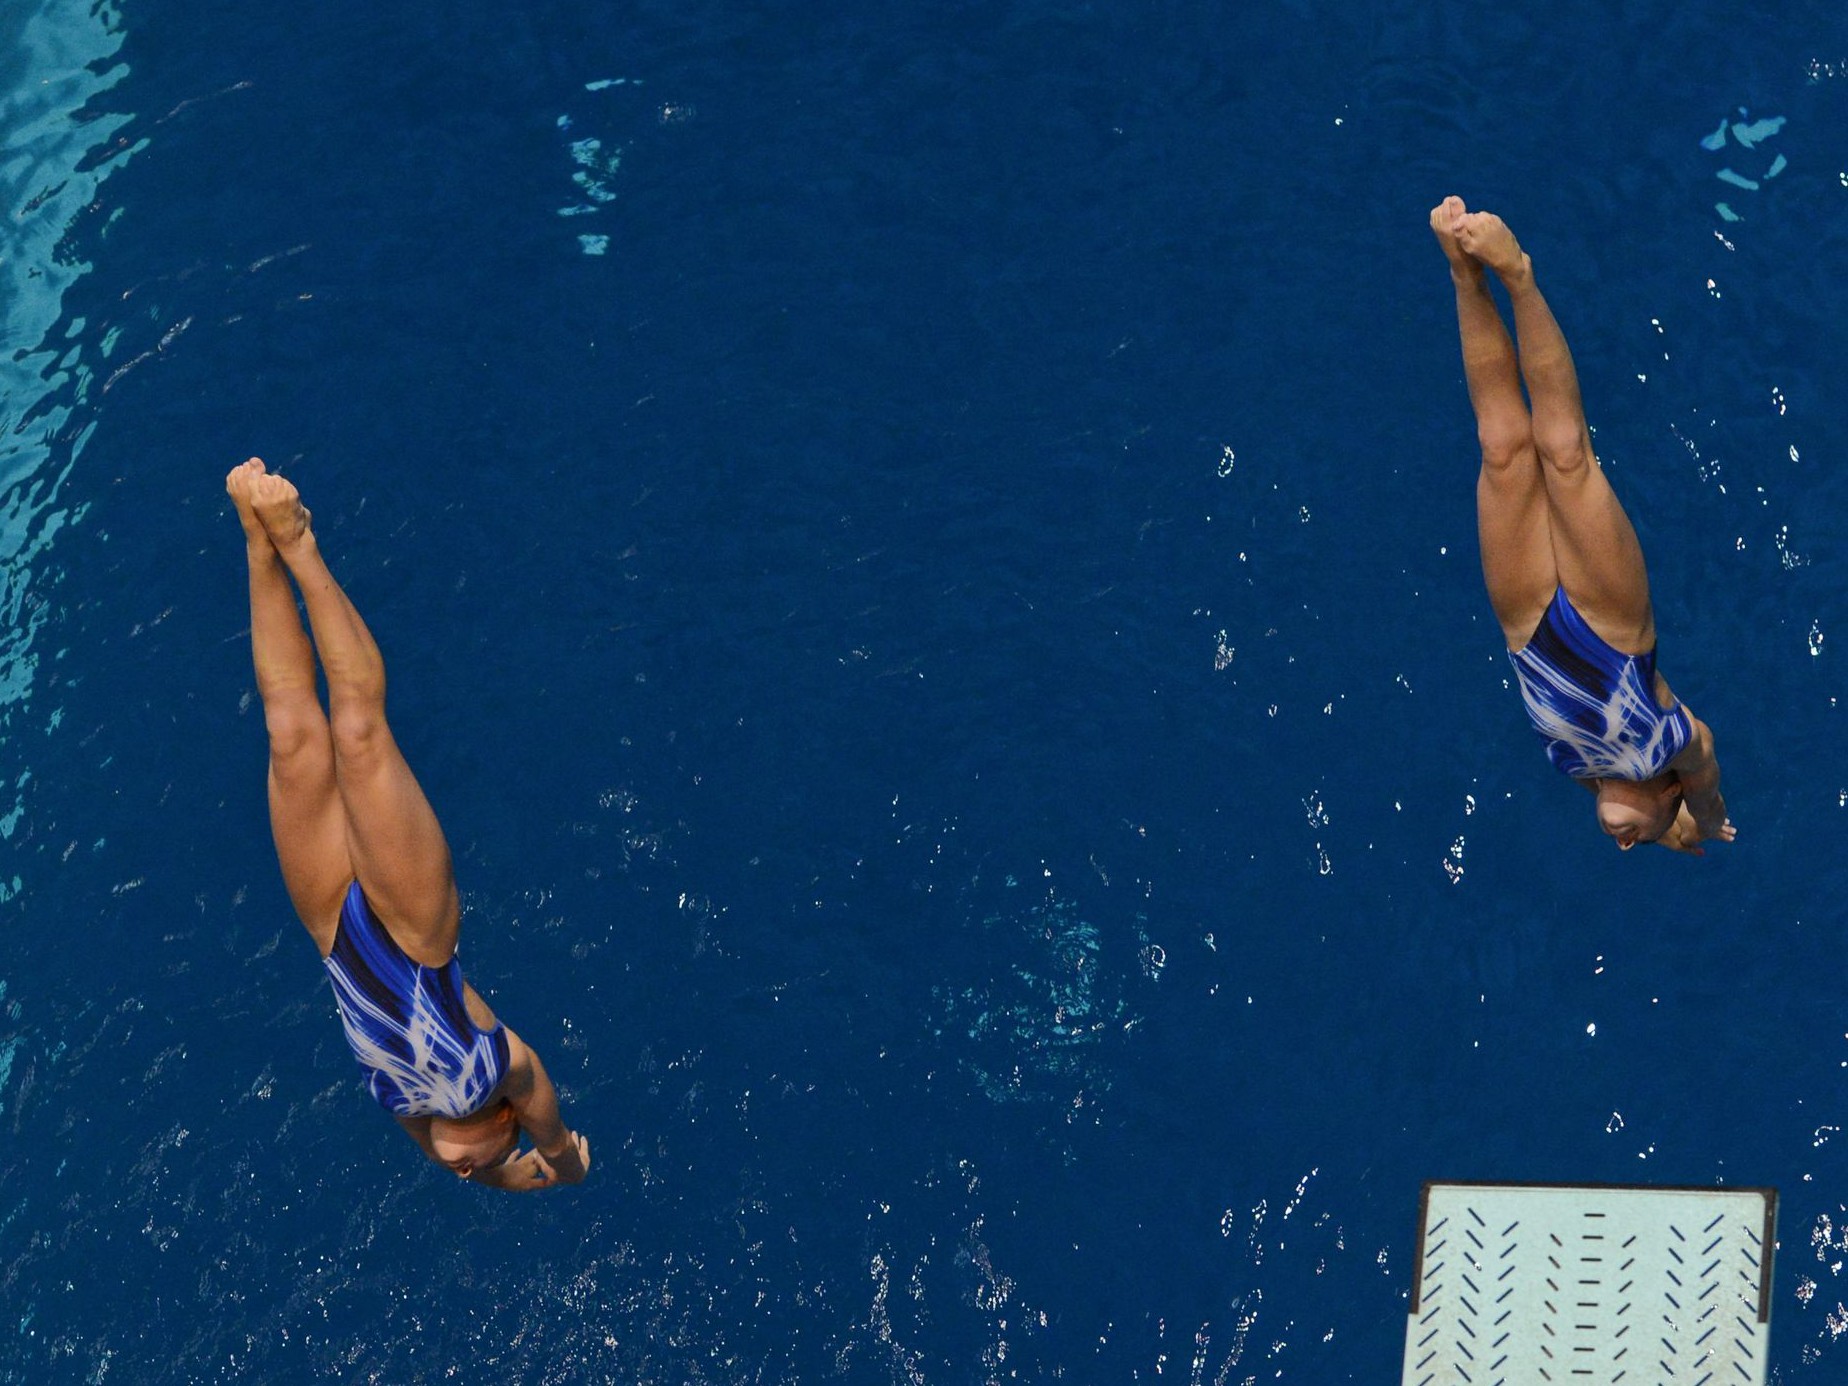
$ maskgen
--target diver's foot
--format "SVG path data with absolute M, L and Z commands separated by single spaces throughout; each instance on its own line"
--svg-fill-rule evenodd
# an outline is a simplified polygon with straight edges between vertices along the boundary
M 301 502 L 297 488 L 284 477 L 259 470 L 248 479 L 251 507 L 269 541 L 286 560 L 303 546 L 312 543 L 311 513 Z
M 252 490 L 255 479 L 266 475 L 265 465 L 261 459 L 253 457 L 231 469 L 226 478 L 226 491 L 233 500 L 237 515 L 249 545 L 266 549 L 273 547 L 267 532 L 255 511 Z
M 1512 287 L 1532 277 L 1531 259 L 1521 248 L 1513 233 L 1499 216 L 1484 211 L 1464 214 L 1456 224 L 1455 236 L 1460 246 L 1476 260 L 1494 270 L 1506 285 Z
M 1431 228 L 1451 267 L 1452 276 L 1460 282 L 1481 280 L 1481 265 L 1462 247 L 1457 238 L 1457 232 L 1468 212 L 1463 201 L 1459 196 L 1452 195 L 1445 198 L 1430 214 Z

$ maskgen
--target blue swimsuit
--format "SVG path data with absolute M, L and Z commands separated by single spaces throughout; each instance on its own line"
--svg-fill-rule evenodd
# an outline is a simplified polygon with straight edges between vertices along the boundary
M 1524 649 L 1510 653 L 1527 710 L 1555 768 L 1577 779 L 1645 780 L 1661 773 L 1693 737 L 1692 719 L 1677 699 L 1672 709 L 1662 709 L 1655 698 L 1656 654 L 1627 655 L 1611 647 L 1592 631 L 1560 588 Z
M 370 1093 L 394 1115 L 464 1117 L 482 1107 L 508 1071 L 510 1053 L 504 1028 L 482 1031 L 467 1014 L 461 969 L 455 956 L 440 969 L 417 964 L 402 951 L 373 912 L 356 880 L 348 889 L 332 950 L 325 961 L 348 1042 L 367 1076 Z

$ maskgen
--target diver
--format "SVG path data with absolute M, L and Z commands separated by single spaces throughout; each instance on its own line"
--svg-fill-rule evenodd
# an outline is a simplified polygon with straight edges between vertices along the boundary
M 1470 211 L 1453 195 L 1431 211 L 1430 224 L 1451 267 L 1469 397 L 1476 416 L 1482 461 L 1476 490 L 1480 548 L 1488 596 L 1503 632 L 1527 710 L 1554 766 L 1596 794 L 1598 824 L 1624 851 L 1647 841 L 1699 855 L 1703 840 L 1733 841 L 1709 728 L 1674 696 L 1656 667 L 1656 630 L 1640 541 L 1593 452 L 1571 354 L 1535 279 L 1531 260 L 1498 215 Z M 1519 353 L 1489 291 L 1484 268 L 1493 270 L 1510 298 Z
M 385 667 L 372 635 L 324 562 L 296 487 L 253 458 L 232 469 L 225 480 L 247 543 L 253 660 L 269 738 L 268 799 L 272 830 L 287 893 L 324 959 L 345 1033 L 375 1098 L 431 1158 L 463 1178 L 505 1190 L 528 1191 L 581 1181 L 590 1164 L 589 1144 L 562 1121 L 556 1092 L 538 1056 L 501 1022 L 463 978 L 456 955 L 461 906 L 447 840 L 385 721 Z M 328 686 L 325 713 L 317 696 L 316 655 Z M 298 614 L 291 576 L 307 610 L 307 631 Z

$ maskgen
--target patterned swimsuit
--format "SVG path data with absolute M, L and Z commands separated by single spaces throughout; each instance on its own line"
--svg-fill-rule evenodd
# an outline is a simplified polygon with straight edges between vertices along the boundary
M 1656 652 L 1629 656 L 1611 647 L 1593 632 L 1560 588 L 1524 649 L 1510 652 L 1526 708 L 1555 768 L 1576 779 L 1646 780 L 1662 772 L 1693 737 L 1691 718 L 1679 701 L 1663 710 L 1655 699 Z
M 463 1117 L 482 1107 L 508 1070 L 509 1050 L 504 1028 L 482 1031 L 467 1014 L 461 969 L 455 956 L 440 969 L 417 964 L 401 950 L 369 906 L 356 880 L 347 891 L 334 944 L 325 961 L 348 1042 L 366 1075 L 371 1095 L 393 1115 Z

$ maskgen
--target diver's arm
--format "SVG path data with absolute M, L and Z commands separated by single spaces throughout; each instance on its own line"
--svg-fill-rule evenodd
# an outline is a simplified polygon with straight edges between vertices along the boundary
M 536 1158 L 546 1180 L 573 1184 L 584 1179 L 589 1167 L 588 1141 L 570 1131 L 563 1122 L 556 1091 L 537 1054 L 508 1030 L 511 1066 L 502 1092 L 520 1123 L 533 1142 L 534 1149 L 510 1165 Z
M 1726 806 L 1720 791 L 1720 772 L 1714 752 L 1712 734 L 1709 727 L 1687 710 L 1694 733 L 1688 744 L 1670 763 L 1681 783 L 1685 804 L 1697 834 L 1696 841 L 1710 839 L 1732 840 L 1736 833 L 1726 815 Z

